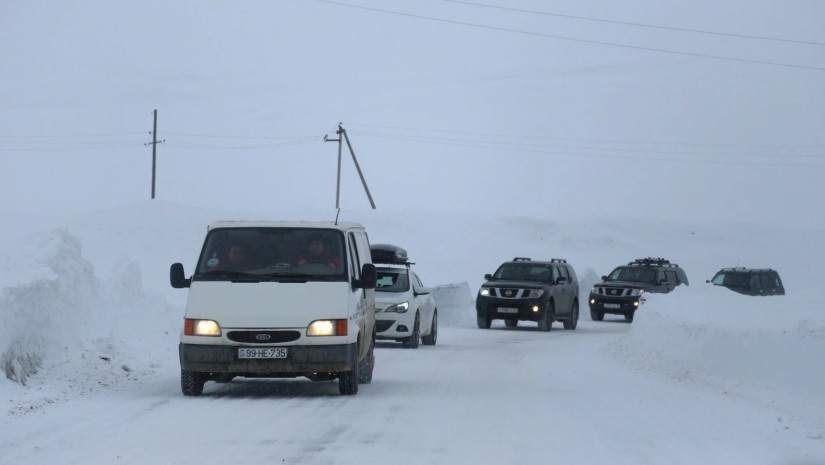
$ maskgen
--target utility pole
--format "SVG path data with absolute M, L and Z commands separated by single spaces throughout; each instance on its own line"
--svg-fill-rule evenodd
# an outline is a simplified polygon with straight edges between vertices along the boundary
M 166 140 L 157 141 L 157 111 L 155 108 L 154 113 L 153 130 L 151 134 L 153 135 L 153 141 L 150 143 L 144 143 L 145 146 L 152 145 L 152 169 L 151 192 L 151 199 L 155 199 L 156 159 L 156 147 L 158 143 L 164 143 Z
M 364 188 L 373 210 L 377 208 L 376 207 L 366 183 L 365 179 L 362 173 L 349 139 L 341 123 L 339 123 L 337 132 L 338 138 L 336 139 L 330 139 L 325 134 L 324 139 L 325 142 L 338 142 L 338 165 L 337 176 L 336 199 L 336 209 L 339 209 L 341 173 L 342 153 L 342 144 L 343 140 L 346 140 L 347 145 Z
M 371 205 L 372 209 L 376 209 L 376 207 L 366 183 L 365 179 L 362 173 L 351 144 L 346 132 L 339 124 L 339 129 L 344 139 L 345 139 L 353 160 L 361 181 Z

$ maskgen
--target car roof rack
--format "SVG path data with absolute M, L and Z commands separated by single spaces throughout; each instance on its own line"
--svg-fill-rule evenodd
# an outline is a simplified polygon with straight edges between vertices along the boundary
M 370 248 L 373 263 L 382 264 L 403 265 L 408 267 L 414 263 L 410 262 L 408 258 L 407 251 L 401 247 L 389 244 L 372 244 Z
M 567 260 L 565 259 L 555 258 L 551 258 L 550 262 L 553 263 L 567 263 Z
M 669 267 L 673 267 L 678 268 L 678 265 L 660 257 L 658 258 L 650 257 L 645 258 L 640 258 L 628 263 L 629 266 L 650 266 Z
M 516 262 L 527 261 L 531 261 L 531 258 L 527 257 L 514 257 L 512 261 Z

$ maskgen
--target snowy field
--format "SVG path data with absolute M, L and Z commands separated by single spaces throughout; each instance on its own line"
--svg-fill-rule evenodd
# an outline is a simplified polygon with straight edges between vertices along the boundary
M 810 264 L 825 259 L 815 241 L 824 231 L 751 224 L 702 224 L 608 220 L 571 220 L 560 222 L 525 217 L 493 218 L 433 212 L 343 211 L 341 217 L 365 224 L 373 241 L 406 246 L 424 283 L 435 289 L 442 324 L 437 346 L 410 350 L 388 343 L 379 345 L 374 382 L 352 399 L 337 395 L 337 384 L 290 380 L 208 383 L 203 398 L 184 398 L 178 387 L 177 339 L 187 290 L 173 290 L 168 283 L 168 266 L 178 260 L 192 271 L 208 221 L 219 219 L 325 219 L 330 211 L 228 213 L 148 200 L 122 209 L 90 213 L 51 230 L 31 231 L 2 251 L 0 352 L 5 376 L 0 382 L 4 408 L 0 447 L 11 463 L 185 463 L 237 459 L 279 458 L 289 463 L 508 463 L 570 462 L 575 463 L 823 463 L 825 459 L 825 375 L 821 368 L 825 351 L 825 319 Z M 483 276 L 514 256 L 565 257 L 576 267 L 584 294 L 595 277 L 609 272 L 611 267 L 641 256 L 664 256 L 684 266 L 692 283 L 667 295 L 652 295 L 629 325 L 620 317 L 592 323 L 584 310 L 578 330 L 541 333 L 525 321 L 513 330 L 496 321 L 490 331 L 476 329 L 473 300 Z M 787 296 L 747 297 L 704 283 L 718 268 L 735 265 L 774 267 L 783 275 Z

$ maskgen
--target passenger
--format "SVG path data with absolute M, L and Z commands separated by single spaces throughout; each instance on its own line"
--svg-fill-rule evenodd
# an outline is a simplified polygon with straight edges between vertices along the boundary
M 245 248 L 243 245 L 235 243 L 231 246 L 223 259 L 219 260 L 214 266 L 210 266 L 207 271 L 221 271 L 225 270 L 234 271 L 246 271 L 255 268 L 255 264 L 248 259 Z M 211 261 L 206 263 L 209 265 Z
M 317 236 L 314 236 L 308 241 L 305 252 L 300 255 L 296 258 L 296 266 L 301 266 L 307 264 L 322 264 L 334 268 L 340 268 L 342 263 L 339 255 L 331 253 L 321 238 Z

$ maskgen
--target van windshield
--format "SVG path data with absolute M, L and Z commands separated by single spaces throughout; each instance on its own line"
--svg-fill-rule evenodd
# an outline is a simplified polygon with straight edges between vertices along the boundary
M 193 280 L 218 281 L 347 281 L 344 236 L 341 231 L 332 229 L 304 228 L 241 227 L 212 229 L 208 234 L 201 253 Z

